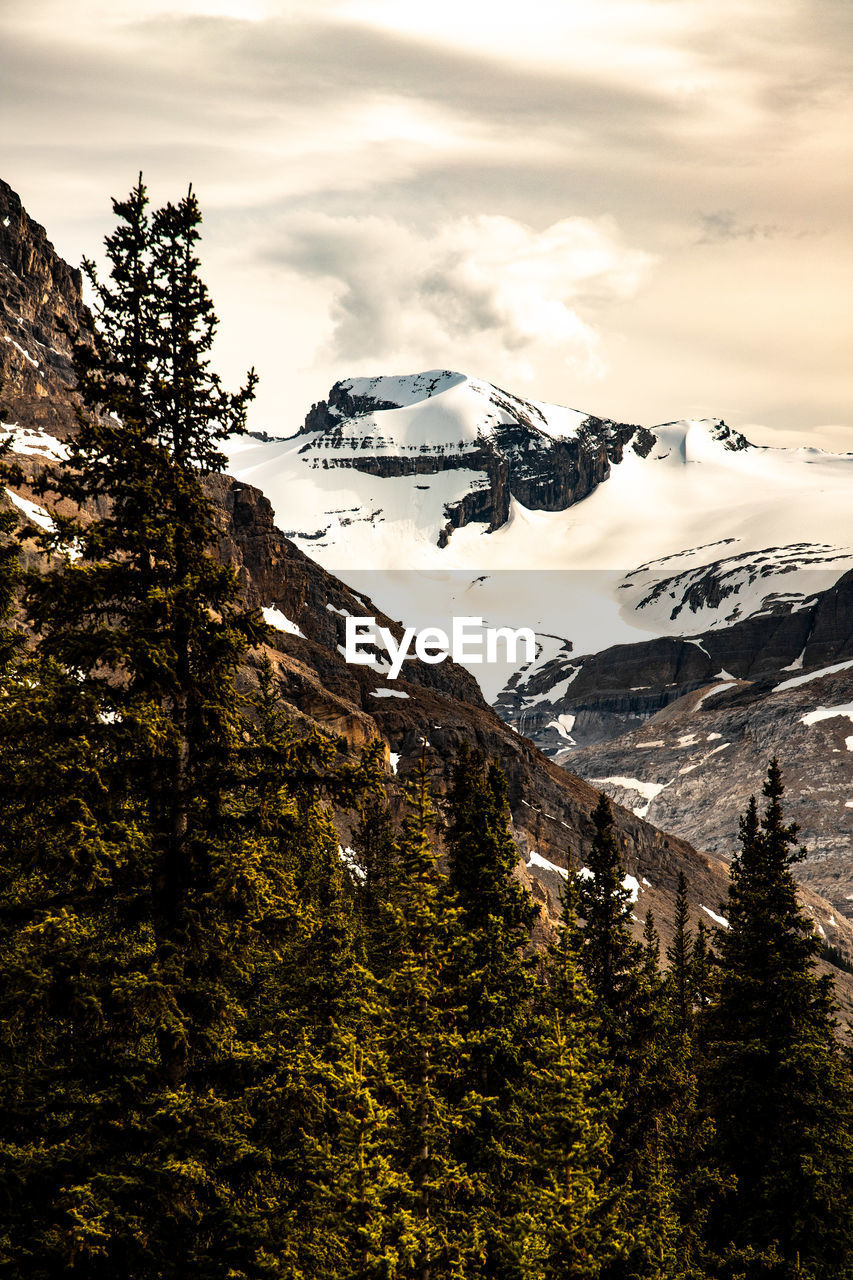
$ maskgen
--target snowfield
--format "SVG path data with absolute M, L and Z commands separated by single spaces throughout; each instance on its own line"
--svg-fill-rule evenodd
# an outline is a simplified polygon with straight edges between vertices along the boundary
M 465 462 L 500 424 L 517 422 L 521 413 L 533 432 L 565 440 L 576 436 L 588 416 L 577 410 L 519 399 L 487 383 L 445 370 L 404 376 L 350 379 L 345 385 L 348 395 L 394 405 L 344 417 L 323 431 L 302 431 L 286 439 L 236 438 L 227 444 L 230 472 L 263 490 L 274 506 L 277 523 L 306 553 L 409 625 L 447 627 L 454 613 L 481 616 L 489 626 L 533 626 L 545 651 L 570 643 L 573 656 L 666 634 L 700 636 L 702 632 L 783 604 L 795 608 L 853 568 L 853 455 L 754 446 L 718 420 L 684 420 L 653 427 L 655 442 L 645 458 L 632 440 L 606 480 L 584 499 L 561 511 L 530 510 L 512 497 L 508 521 L 491 533 L 483 522 L 453 529 L 446 546 L 438 545 L 449 507 L 489 483 L 486 474 Z M 376 476 L 352 466 L 359 459 L 426 457 L 452 459 L 452 467 L 427 474 Z M 494 696 L 513 668 L 500 664 L 472 668 L 488 696 Z

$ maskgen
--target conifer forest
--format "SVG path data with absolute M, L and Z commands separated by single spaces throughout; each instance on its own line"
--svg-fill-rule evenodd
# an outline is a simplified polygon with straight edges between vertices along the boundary
M 214 557 L 215 525 L 203 478 L 224 468 L 221 441 L 244 430 L 256 376 L 230 393 L 211 367 L 217 320 L 199 263 L 200 210 L 194 193 L 152 211 L 142 181 L 116 204 L 105 277 L 87 262 L 96 322 L 75 346 L 81 410 L 66 466 L 48 477 L 60 515 L 38 535 L 40 555 L 24 557 L 11 512 L 0 527 L 0 1273 L 18 1280 L 842 1280 L 853 1275 L 853 1065 L 812 922 L 799 904 L 792 868 L 802 855 L 776 760 L 742 818 L 722 927 L 691 927 L 682 876 L 673 941 L 663 949 L 650 911 L 638 941 L 610 804 L 602 794 L 583 871 L 571 847 L 560 922 L 545 945 L 532 939 L 538 908 L 518 879 L 503 769 L 474 748 L 458 751 L 450 786 L 438 785 L 426 756 L 402 779 L 406 804 L 392 804 L 382 743 L 359 749 L 285 716 L 263 646 L 269 624 L 241 602 L 235 571 Z

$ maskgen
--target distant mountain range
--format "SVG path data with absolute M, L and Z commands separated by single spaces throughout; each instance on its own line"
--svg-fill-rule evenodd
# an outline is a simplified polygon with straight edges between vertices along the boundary
M 287 438 L 259 437 L 235 441 L 230 451 L 232 470 L 243 478 L 260 479 L 289 534 L 329 567 L 367 569 L 618 570 L 631 576 L 629 605 L 653 620 L 644 629 L 653 631 L 668 620 L 677 634 L 687 619 L 670 616 L 682 600 L 702 625 L 758 608 L 774 586 L 787 596 L 801 589 L 790 573 L 827 565 L 826 586 L 853 564 L 848 498 L 853 477 L 853 455 L 833 455 L 809 448 L 791 450 L 758 448 L 720 420 L 674 422 L 650 429 L 616 422 L 573 409 L 523 399 L 485 382 L 448 371 L 431 371 L 410 376 L 351 379 L 335 384 L 326 400 L 312 407 L 300 429 Z M 720 563 L 719 602 L 695 598 L 699 571 Z M 760 559 L 761 592 L 742 592 L 749 569 L 743 555 L 771 550 Z M 674 605 L 650 598 L 661 581 L 681 597 Z

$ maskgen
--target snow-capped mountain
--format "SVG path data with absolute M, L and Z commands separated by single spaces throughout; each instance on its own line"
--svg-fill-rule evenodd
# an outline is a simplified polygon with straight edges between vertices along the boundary
M 677 571 L 739 552 L 804 543 L 846 546 L 850 539 L 847 503 L 853 469 L 853 455 L 832 455 L 808 448 L 790 450 L 758 448 L 720 420 L 679 421 L 650 429 L 618 423 L 576 410 L 522 399 L 485 382 L 446 370 L 408 376 L 353 379 L 335 384 L 328 399 L 312 407 L 301 430 L 286 439 L 249 437 L 233 441 L 229 453 L 232 469 L 245 479 L 259 479 L 296 541 L 310 543 L 312 554 L 338 568 L 523 568 L 631 570 L 682 555 Z
M 262 478 L 277 511 L 295 540 L 310 543 L 312 555 L 339 568 L 431 568 L 452 561 L 454 567 L 469 567 L 471 551 L 456 553 L 457 529 L 474 525 L 476 535 L 494 532 L 510 521 L 514 505 L 534 511 L 561 511 L 587 497 L 609 475 L 611 463 L 621 458 L 623 443 L 639 430 L 561 407 L 522 400 L 490 384 L 449 371 L 432 371 L 409 376 L 353 379 L 335 384 L 327 400 L 312 407 L 301 430 L 287 439 L 235 440 L 228 452 L 232 469 L 245 479 Z M 438 554 L 454 545 L 451 557 Z
M 720 420 L 674 422 L 647 429 L 512 395 L 486 382 L 446 370 L 406 376 L 352 379 L 338 383 L 289 439 L 242 438 L 229 448 L 230 470 L 267 493 L 284 530 L 316 560 L 363 588 L 389 612 L 416 625 L 444 625 L 454 612 L 483 616 L 492 626 L 532 626 L 540 637 L 540 664 L 563 652 L 585 654 L 658 635 L 691 635 L 781 606 L 797 608 L 853 567 L 850 509 L 853 455 L 831 455 L 809 448 L 786 450 L 757 447 Z M 512 672 L 509 666 L 476 672 L 492 698 Z

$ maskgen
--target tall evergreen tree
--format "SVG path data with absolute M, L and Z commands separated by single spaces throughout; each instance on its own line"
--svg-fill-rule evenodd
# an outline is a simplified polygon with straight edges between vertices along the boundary
M 643 934 L 643 971 L 647 984 L 657 991 L 661 981 L 660 974 L 660 937 L 657 931 L 653 910 L 649 908 L 646 913 Z
M 387 1000 L 387 1048 L 390 1070 L 398 1092 L 395 1146 L 401 1196 L 408 1215 L 407 1249 L 396 1274 L 409 1280 L 473 1275 L 480 1252 L 480 1221 L 469 1212 L 472 1203 L 471 1178 L 455 1152 L 454 1136 L 463 1122 L 454 1084 L 470 1052 L 460 1033 L 460 1009 L 457 1002 L 458 964 L 454 953 L 460 942 L 459 914 L 443 883 L 434 847 L 434 816 L 425 759 L 421 757 L 409 794 L 411 807 L 395 850 L 399 871 L 394 897 L 387 911 L 387 936 L 391 962 L 383 982 Z
M 622 1256 L 610 1263 L 603 1274 L 614 1280 L 677 1276 L 679 1230 L 670 1159 L 665 1139 L 666 1115 L 672 1104 L 674 1084 L 669 1066 L 663 986 L 657 967 L 658 942 L 653 919 L 646 918 L 645 946 L 634 939 L 631 926 L 632 895 L 625 885 L 625 873 L 617 843 L 609 800 L 602 794 L 593 815 L 595 834 L 585 874 L 579 878 L 578 909 L 584 923 L 584 944 L 579 961 L 592 991 L 603 1030 L 611 1074 L 610 1086 L 619 1098 L 611 1147 L 613 1179 L 626 1190 L 625 1208 L 628 1243 Z
M 241 427 L 253 380 L 236 396 L 225 395 L 206 363 L 216 321 L 197 271 L 198 207 L 192 194 L 149 219 L 142 183 L 117 209 L 120 225 L 107 244 L 112 281 L 96 286 L 100 329 L 77 356 L 84 412 L 68 465 L 52 484 L 97 519 L 59 519 L 42 544 L 61 553 L 45 575 L 28 581 L 28 604 L 38 643 L 36 654 L 0 706 L 1 729 L 14 748 L 3 753 L 0 795 L 0 981 L 4 999 L 0 1091 L 9 1123 L 0 1162 L 0 1241 L 10 1266 L 30 1276 L 216 1277 L 279 1274 L 292 1263 L 288 1229 L 299 1207 L 293 1153 L 295 1080 L 313 1078 L 285 1048 L 305 1032 L 303 1011 L 282 996 L 282 979 L 303 944 L 296 851 L 315 850 L 338 873 L 337 842 L 322 805 L 296 805 L 286 785 L 266 790 L 264 823 L 240 821 L 259 789 L 246 791 L 240 765 L 244 728 L 234 673 L 249 644 L 265 634 L 260 618 L 239 608 L 234 575 L 210 554 L 217 530 L 201 477 L 220 462 L 216 442 Z M 295 751 L 281 768 L 295 778 Z
M 28 606 L 42 654 L 63 664 L 99 701 L 102 715 L 118 722 L 125 756 L 134 751 L 133 771 L 149 806 L 153 839 L 152 920 L 165 983 L 183 984 L 198 917 L 193 895 L 215 877 L 216 841 L 221 835 L 223 765 L 234 749 L 238 717 L 233 675 L 248 646 L 266 634 L 260 617 L 239 607 L 233 570 L 216 562 L 211 550 L 217 527 L 200 478 L 224 462 L 216 444 L 230 433 L 245 430 L 245 407 L 253 395 L 254 374 L 236 396 L 224 393 L 208 362 L 217 323 L 195 253 L 201 217 L 193 192 L 149 218 L 141 179 L 127 201 L 114 203 L 121 225 L 107 241 L 112 283 L 102 284 L 89 263 L 99 325 L 92 343 L 80 343 L 75 352 L 80 394 L 86 406 L 65 469 L 45 482 L 79 505 L 107 504 L 100 518 L 87 524 L 68 516 L 42 538 L 47 549 L 74 544 L 78 557 L 28 581 Z M 178 1004 L 159 1035 L 164 1074 L 176 1085 L 189 1063 L 191 1015 Z
M 581 962 L 611 1036 L 616 1036 L 627 1012 L 636 1005 L 642 962 L 642 947 L 634 940 L 631 928 L 631 894 L 624 884 L 625 873 L 615 836 L 611 807 L 603 792 L 592 816 L 595 833 L 585 873 L 580 878 L 578 889 L 578 911 L 584 922 L 585 939 Z
M 688 1034 L 693 1023 L 694 989 L 694 950 L 689 928 L 689 912 L 687 896 L 687 883 L 684 873 L 680 871 L 676 897 L 673 939 L 667 950 L 669 999 L 674 1023 L 680 1035 Z
M 694 996 L 699 1019 L 695 1029 L 700 1042 L 703 1038 L 706 1021 L 702 1016 L 707 1010 L 712 1002 L 715 979 L 715 969 L 716 957 L 708 939 L 708 931 L 703 921 L 699 919 L 693 950 L 692 965 Z
M 816 973 L 819 946 L 812 925 L 799 906 L 792 865 L 804 855 L 796 846 L 797 827 L 783 821 L 781 776 L 777 760 L 771 761 L 764 787 L 765 809 L 760 819 L 754 797 L 741 820 L 739 853 L 734 857 L 727 910 L 728 928 L 718 932 L 719 995 L 708 1016 L 708 1049 L 719 1153 L 738 1183 L 714 1218 L 718 1245 L 750 1248 L 765 1259 L 754 1263 L 750 1276 L 837 1278 L 853 1274 L 853 1224 L 850 1185 L 853 1156 L 850 1109 L 850 1080 L 839 1053 L 831 978 Z
M 707 1245 L 707 1221 L 728 1183 L 714 1156 L 714 1129 L 701 1083 L 701 1050 L 696 1034 L 698 998 L 698 971 L 695 961 L 696 950 L 690 929 L 686 879 L 682 871 L 678 880 L 673 938 L 667 949 L 668 968 L 664 980 L 665 1008 L 660 1040 L 666 1053 L 665 1074 L 671 1085 L 671 1100 L 660 1127 L 672 1170 L 673 1204 L 680 1222 L 677 1247 L 679 1276 L 697 1278 L 717 1275 L 721 1263 Z
M 364 938 L 369 967 L 378 976 L 386 976 L 390 960 L 387 947 L 385 912 L 389 903 L 393 901 L 399 869 L 396 858 L 394 826 L 387 796 L 373 792 L 367 795 L 361 807 L 358 825 L 353 833 L 352 842 L 356 861 L 354 877 L 356 905 Z
M 461 998 L 460 1029 L 466 1044 L 466 1060 L 459 1074 L 458 1091 L 469 1119 L 457 1138 L 460 1158 L 478 1185 L 478 1213 L 485 1224 L 486 1252 L 482 1275 L 492 1277 L 513 1276 L 516 1268 L 515 1255 L 507 1240 L 507 1225 L 521 1208 L 528 1154 L 525 1138 L 524 1088 L 528 1071 L 537 1059 L 540 1027 L 536 1007 L 535 963 L 529 954 L 532 928 L 537 911 L 514 873 L 519 853 L 510 834 L 505 776 L 496 764 L 486 764 L 482 756 L 464 747 L 455 764 L 447 802 L 448 893 L 458 901 L 462 944 L 457 956 L 456 980 Z
M 560 1280 L 568 1275 L 579 1280 L 597 1280 L 605 1266 L 625 1251 L 628 1243 L 622 1222 L 622 1191 L 609 1180 L 611 1126 L 616 1118 L 617 1098 L 608 1090 L 604 1046 L 590 991 L 578 965 L 583 939 L 576 920 L 576 889 L 571 877 L 563 894 L 561 919 L 544 961 L 542 998 L 543 1008 L 539 1063 L 528 1076 L 525 1108 L 530 1129 L 528 1166 L 524 1194 L 525 1207 L 513 1225 L 520 1238 L 520 1275 L 543 1280 Z

